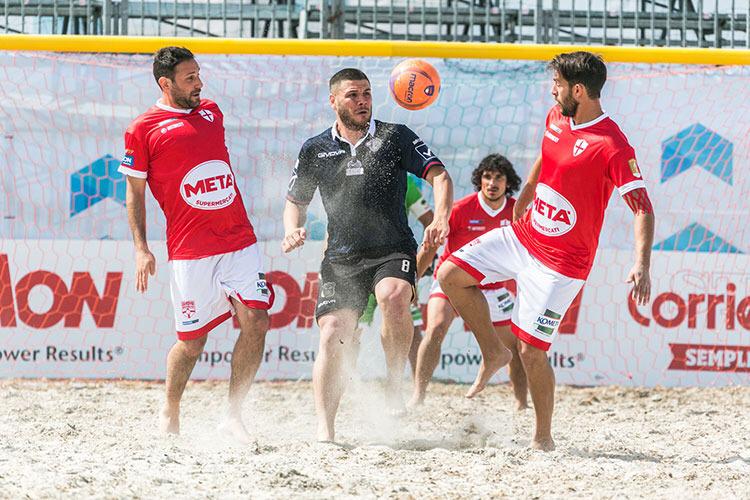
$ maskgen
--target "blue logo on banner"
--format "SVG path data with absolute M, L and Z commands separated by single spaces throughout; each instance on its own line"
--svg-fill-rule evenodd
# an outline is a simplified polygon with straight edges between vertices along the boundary
M 693 223 L 652 247 L 655 250 L 692 252 L 711 253 L 728 253 L 740 254 L 745 253 L 739 249 L 715 234 L 706 228 L 697 223 Z
M 733 184 L 733 144 L 728 140 L 697 122 L 665 140 L 662 144 L 661 171 L 661 184 L 694 166 L 700 167 L 731 185 Z
M 72 174 L 70 178 L 70 216 L 72 217 L 107 198 L 112 198 L 121 205 L 125 206 L 126 186 L 125 176 L 116 171 L 121 162 L 108 154 L 107 154 Z

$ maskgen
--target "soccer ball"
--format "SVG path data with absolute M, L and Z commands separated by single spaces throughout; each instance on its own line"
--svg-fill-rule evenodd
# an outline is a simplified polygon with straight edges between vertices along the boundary
M 440 77 L 436 69 L 426 61 L 418 59 L 408 59 L 395 66 L 391 74 L 389 85 L 391 94 L 396 102 L 405 109 L 412 110 L 417 110 L 425 108 L 435 102 L 438 96 L 440 88 Z

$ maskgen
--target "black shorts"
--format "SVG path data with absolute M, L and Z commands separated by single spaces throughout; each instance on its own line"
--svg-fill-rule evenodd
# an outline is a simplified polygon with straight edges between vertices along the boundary
M 369 295 L 374 292 L 376 284 L 384 278 L 393 277 L 405 280 L 414 288 L 415 283 L 416 257 L 414 253 L 394 252 L 381 257 L 374 258 L 362 257 L 349 257 L 332 261 L 326 257 L 322 260 L 320 275 L 320 283 L 315 315 L 316 319 L 335 310 L 350 309 L 356 311 L 358 318 L 362 313 L 367 303 Z

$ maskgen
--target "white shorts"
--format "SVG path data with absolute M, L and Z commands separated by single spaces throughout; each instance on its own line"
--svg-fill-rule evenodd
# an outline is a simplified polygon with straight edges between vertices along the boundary
M 504 287 L 495 289 L 481 289 L 487 301 L 490 311 L 491 319 L 494 326 L 509 326 L 511 323 L 512 312 L 514 307 L 515 297 L 511 291 Z M 429 308 L 429 301 L 433 298 L 442 298 L 449 301 L 448 297 L 442 290 L 437 279 L 432 282 L 428 302 Z
M 584 284 L 584 280 L 568 277 L 548 268 L 530 254 L 526 248 L 520 243 L 511 226 L 489 231 L 452 254 L 448 259 L 478 280 L 481 285 L 509 279 L 516 279 L 518 293 L 511 319 L 511 329 L 518 338 L 533 346 L 546 351 L 556 337 L 559 326 L 568 308 Z
M 257 243 L 241 250 L 194 260 L 174 260 L 170 262 L 171 292 L 175 316 L 177 335 L 180 340 L 192 340 L 202 337 L 235 313 L 234 308 L 228 297 L 232 297 L 241 302 L 249 308 L 267 310 L 273 305 L 274 295 L 272 287 L 266 282 L 261 256 Z

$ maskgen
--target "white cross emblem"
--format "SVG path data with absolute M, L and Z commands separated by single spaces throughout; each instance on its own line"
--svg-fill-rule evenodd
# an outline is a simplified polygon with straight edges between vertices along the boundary
M 576 157 L 582 153 L 583 153 L 586 148 L 587 148 L 588 144 L 584 139 L 578 139 L 575 144 L 573 148 L 573 156 Z
M 214 117 L 213 113 L 209 110 L 203 109 L 205 110 L 200 110 L 199 113 L 204 119 L 210 122 L 214 122 Z

